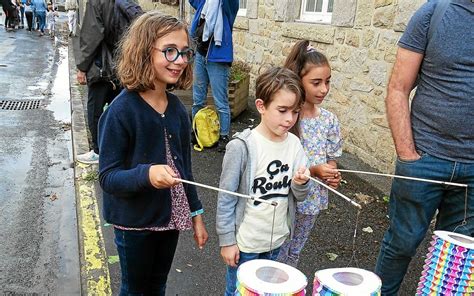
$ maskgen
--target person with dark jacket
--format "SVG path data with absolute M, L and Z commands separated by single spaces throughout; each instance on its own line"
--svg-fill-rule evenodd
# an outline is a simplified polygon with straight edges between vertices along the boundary
M 77 71 L 77 81 L 83 85 L 87 84 L 88 88 L 87 116 L 88 124 L 92 139 L 92 150 L 86 153 L 77 156 L 77 161 L 90 164 L 98 163 L 99 156 L 98 141 L 98 122 L 103 110 L 104 106 L 112 101 L 119 93 L 121 88 L 112 69 L 113 53 L 117 45 L 108 36 L 114 36 L 113 16 L 114 14 L 114 1 L 106 0 L 96 0 L 94 1 L 87 1 L 79 38 L 79 45 L 80 52 L 76 61 Z
M 196 10 L 191 26 L 191 35 L 197 44 L 197 51 L 194 66 L 193 101 L 192 112 L 193 119 L 198 111 L 206 106 L 208 84 L 211 85 L 212 93 L 219 117 L 220 131 L 220 138 L 218 144 L 218 151 L 225 152 L 225 146 L 229 140 L 231 118 L 231 114 L 228 99 L 228 82 L 231 63 L 233 62 L 233 51 L 232 30 L 239 6 L 239 0 L 189 0 L 190 5 Z
M 5 29 L 8 31 L 13 29 L 14 27 L 15 21 L 14 17 L 15 17 L 16 6 L 9 0 L 3 0 L 1 1 L 3 12 L 4 10 L 5 16 Z

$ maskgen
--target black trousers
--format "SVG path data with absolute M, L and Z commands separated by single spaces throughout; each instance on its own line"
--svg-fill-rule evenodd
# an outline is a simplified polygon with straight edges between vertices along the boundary
M 33 12 L 29 11 L 26 11 L 25 14 L 27 22 L 28 30 L 29 31 L 33 30 L 32 29 L 33 21 Z
M 103 111 L 104 106 L 108 103 L 110 104 L 114 98 L 118 95 L 121 90 L 117 85 L 109 81 L 100 81 L 88 85 L 88 93 L 87 112 L 88 126 L 91 134 L 92 140 L 92 148 L 96 154 L 99 152 L 98 143 L 98 125 L 99 119 Z

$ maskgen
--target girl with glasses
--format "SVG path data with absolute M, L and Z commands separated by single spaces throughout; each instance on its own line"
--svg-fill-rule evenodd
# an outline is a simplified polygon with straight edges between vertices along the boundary
M 107 222 L 114 225 L 115 241 L 119 255 L 122 275 L 120 295 L 138 294 L 143 295 L 165 295 L 166 282 L 181 231 L 193 229 L 196 242 L 201 249 L 209 238 L 202 219 L 203 208 L 194 186 L 178 182 L 175 178 L 193 180 L 191 166 L 190 121 L 184 106 L 177 97 L 167 90 L 174 88 L 185 88 L 191 85 L 192 69 L 188 64 L 192 62 L 195 53 L 189 47 L 190 42 L 186 24 L 175 18 L 152 11 L 144 14 L 135 21 L 120 42 L 117 65 L 117 74 L 124 88 L 102 115 L 99 122 L 99 165 L 100 183 L 103 189 L 104 217 Z

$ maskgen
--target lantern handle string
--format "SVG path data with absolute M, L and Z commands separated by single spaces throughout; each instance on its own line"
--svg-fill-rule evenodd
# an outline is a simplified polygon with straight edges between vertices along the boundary
M 403 179 L 418 181 L 425 182 L 440 184 L 453 186 L 462 187 L 468 187 L 468 185 L 459 183 L 441 181 L 422 178 L 410 177 L 398 175 L 391 174 L 379 173 L 364 171 L 354 170 L 340 169 L 336 169 L 340 172 L 363 174 L 381 176 L 396 178 Z
M 311 180 L 322 186 L 326 188 L 350 203 L 354 206 L 360 209 L 362 209 L 361 205 L 357 203 L 351 199 L 334 189 L 329 186 L 322 181 L 316 178 L 310 177 L 312 176 L 304 175 L 306 176 Z
M 186 180 L 179 178 L 173 178 L 176 180 L 183 183 L 186 183 L 197 186 L 212 190 L 226 193 L 232 195 L 245 198 L 263 203 L 268 204 L 274 207 L 275 207 L 279 204 L 275 201 L 271 201 L 248 195 L 230 191 L 223 189 L 207 185 L 192 181 Z

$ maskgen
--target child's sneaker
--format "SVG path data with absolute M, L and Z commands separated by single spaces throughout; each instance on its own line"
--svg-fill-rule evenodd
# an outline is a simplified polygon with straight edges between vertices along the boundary
M 221 135 L 218 141 L 217 146 L 217 151 L 220 152 L 225 152 L 226 150 L 226 146 L 229 141 L 229 137 L 226 135 Z
M 87 164 L 98 164 L 99 160 L 99 155 L 97 154 L 92 150 L 88 152 L 83 154 L 77 155 L 76 160 L 79 162 Z

